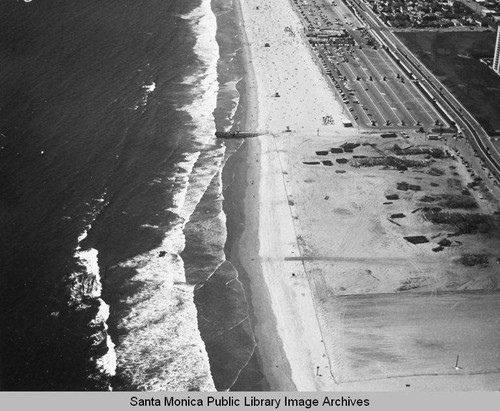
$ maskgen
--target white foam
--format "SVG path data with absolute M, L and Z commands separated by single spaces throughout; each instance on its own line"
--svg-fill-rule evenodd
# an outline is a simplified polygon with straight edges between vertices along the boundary
M 147 94 L 148 94 L 155 90 L 156 86 L 156 84 L 155 82 L 151 82 L 151 84 L 145 84 L 144 83 L 143 88 Z
M 159 229 L 160 227 L 159 225 L 155 225 L 149 224 L 145 223 L 147 224 L 142 224 L 141 227 L 144 228 L 148 228 Z
M 135 257 L 118 265 L 122 267 L 133 267 L 136 272 L 132 280 L 144 285 L 135 293 L 124 300 L 130 310 L 117 326 L 125 331 L 116 349 L 119 367 L 140 390 L 187 390 L 194 381 L 198 389 L 213 390 L 206 351 L 197 327 L 197 315 L 193 300 L 193 287 L 186 284 L 184 265 L 180 255 L 185 246 L 184 228 L 212 179 L 220 169 L 224 154 L 224 147 L 215 146 L 215 124 L 213 114 L 216 105 L 219 86 L 217 79 L 218 44 L 215 39 L 216 29 L 216 20 L 211 8 L 210 0 L 203 0 L 199 8 L 182 18 L 191 20 L 197 39 L 194 49 L 202 63 L 201 69 L 195 74 L 184 79 L 182 83 L 191 85 L 193 101 L 189 106 L 181 108 L 190 114 L 195 128 L 193 133 L 195 145 L 201 147 L 200 151 L 188 153 L 178 167 L 186 170 L 175 177 L 175 181 L 181 188 L 174 194 L 173 205 L 168 209 L 180 216 L 180 221 L 167 232 L 160 248 Z
M 241 81 L 242 78 L 229 81 L 224 84 L 224 89 L 229 91 L 234 97 L 232 99 L 233 104 L 231 110 L 226 119 L 228 120 L 229 124 L 225 129 L 225 131 L 229 131 L 233 125 L 234 116 L 237 110 L 239 104 L 240 98 L 240 94 L 237 88 L 237 84 Z
M 191 20 L 197 39 L 194 50 L 204 65 L 199 71 L 192 75 L 185 78 L 182 83 L 192 85 L 191 95 L 194 99 L 191 105 L 181 108 L 189 113 L 196 128 L 195 133 L 195 142 L 199 145 L 215 144 L 215 126 L 213 111 L 216 107 L 219 84 L 217 78 L 217 64 L 219 56 L 219 49 L 215 38 L 217 28 L 215 16 L 211 9 L 211 4 L 209 0 L 203 0 L 201 5 L 190 13 L 181 17 Z M 182 183 L 182 189 L 175 193 L 173 205 L 169 210 L 176 213 L 187 222 L 212 178 L 220 167 L 224 153 L 224 147 L 212 148 L 210 153 L 195 152 L 187 154 L 184 160 L 178 165 L 187 171 L 177 177 Z M 193 169 L 200 155 L 214 157 L 214 163 L 205 166 L 203 170 Z
M 107 353 L 96 361 L 98 368 L 104 373 L 110 376 L 114 376 L 116 373 L 117 362 L 117 358 L 115 349 L 115 345 L 112 340 L 108 333 L 106 339 L 106 344 L 108 349 Z M 107 332 L 107 326 L 106 329 Z
M 79 236 L 77 240 L 78 244 L 80 244 L 88 235 L 88 231 L 86 228 Z
M 83 296 L 98 299 L 99 307 L 98 311 L 96 315 L 89 325 L 94 326 L 100 323 L 103 325 L 103 330 L 92 336 L 94 345 L 100 344 L 105 337 L 108 350 L 106 354 L 96 360 L 97 368 L 103 373 L 112 376 L 116 374 L 116 355 L 113 344 L 110 337 L 107 332 L 108 329 L 107 322 L 109 315 L 109 306 L 101 299 L 102 288 L 98 260 L 98 251 L 93 248 L 82 250 L 78 247 L 75 255 L 78 259 L 83 269 L 72 274 L 70 277 L 72 283 L 71 290 L 71 300 L 77 310 L 87 308 L 82 303 Z
M 78 250 L 75 255 L 83 266 L 84 269 L 83 276 L 81 272 L 76 273 L 82 279 L 80 283 L 82 290 L 86 290 L 85 294 L 93 298 L 97 298 L 100 297 L 102 290 L 102 286 L 100 280 L 98 260 L 98 250 L 91 248 L 86 250 Z
M 117 359 L 115 350 L 115 346 L 110 337 L 107 331 L 108 331 L 107 321 L 109 317 L 109 306 L 99 297 L 99 310 L 94 321 L 102 323 L 104 326 L 104 331 L 106 338 L 106 345 L 108 349 L 105 355 L 97 359 L 96 362 L 98 369 L 105 374 L 112 376 L 116 374 Z
M 191 116 L 196 127 L 195 135 L 197 143 L 204 144 L 215 144 L 215 125 L 213 113 L 216 106 L 219 87 L 217 76 L 217 64 L 219 56 L 219 48 L 215 38 L 217 28 L 215 16 L 211 9 L 211 1 L 203 0 L 201 6 L 188 14 L 187 18 L 192 19 L 197 40 L 194 50 L 204 64 L 204 70 L 184 79 L 185 83 L 194 85 L 192 95 L 196 98 L 185 109 Z M 203 169 L 190 167 L 190 180 L 184 198 L 184 202 L 178 214 L 187 221 L 211 180 L 220 167 L 224 153 L 224 146 L 217 149 L 212 148 L 211 153 L 197 153 L 189 158 L 188 161 L 197 161 L 200 155 L 214 157 L 214 162 Z
M 146 83 L 142 85 L 143 94 L 140 99 L 138 103 L 139 104 L 134 105 L 132 109 L 137 110 L 140 106 L 143 107 L 147 104 L 149 95 L 150 94 L 156 89 L 156 83 L 154 82 L 149 82 L 151 83 Z
M 77 240 L 77 249 L 79 249 L 81 244 L 88 234 L 88 232 L 91 228 L 94 221 L 103 208 L 107 206 L 108 202 L 106 201 L 107 189 L 105 188 L 103 193 L 101 197 L 93 200 L 96 204 L 94 205 L 92 210 L 89 216 L 89 220 L 86 225 L 84 230 L 79 236 Z M 85 204 L 91 207 L 91 204 L 87 203 Z
M 75 272 L 70 275 L 70 302 L 78 310 L 87 308 L 82 302 L 83 297 L 90 297 L 98 300 L 99 306 L 98 312 L 89 325 L 94 326 L 100 323 L 103 325 L 103 330 L 92 336 L 94 345 L 100 344 L 105 337 L 108 350 L 106 354 L 96 360 L 96 366 L 102 373 L 111 376 L 115 375 L 116 371 L 116 353 L 114 349 L 114 345 L 107 331 L 108 329 L 107 322 L 109 315 L 109 306 L 101 299 L 102 287 L 98 259 L 98 250 L 93 248 L 81 249 L 82 242 L 86 239 L 94 221 L 102 210 L 108 203 L 106 199 L 106 189 L 99 199 L 93 199 L 93 208 L 89 216 L 89 220 L 81 234 L 79 235 L 75 255 L 82 269 Z

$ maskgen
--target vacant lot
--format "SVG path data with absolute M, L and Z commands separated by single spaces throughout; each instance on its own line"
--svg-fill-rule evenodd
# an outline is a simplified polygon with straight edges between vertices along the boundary
M 389 378 L 399 376 L 477 374 L 498 373 L 500 365 L 500 329 L 498 325 L 498 311 L 500 307 L 499 292 L 479 292 L 458 293 L 414 293 L 363 295 L 354 295 L 336 298 L 323 303 L 330 313 L 340 313 L 341 320 L 336 322 L 336 332 L 332 333 L 333 339 L 328 341 L 328 348 L 338 360 L 335 370 L 338 381 L 343 382 Z M 459 369 L 455 369 L 457 354 L 459 358 Z
M 498 107 L 500 107 L 500 76 L 496 74 L 487 66 L 478 60 L 483 57 L 492 57 L 494 52 L 495 38 L 495 32 L 402 32 L 396 34 L 407 46 L 440 80 L 464 105 L 476 118 L 489 134 L 500 134 L 500 116 L 498 116 Z
M 314 306 L 331 371 L 341 389 L 400 389 L 409 384 L 417 389 L 465 389 L 471 375 L 483 376 L 474 384 L 474 389 L 493 389 L 488 379 L 500 371 L 499 283 L 500 238 L 495 227 L 500 222 L 487 211 L 493 206 L 474 189 L 463 191 L 472 177 L 465 165 L 449 154 L 452 150 L 441 141 L 429 141 L 420 133 L 412 132 L 407 138 L 397 135 L 387 138 L 371 133 L 361 133 L 350 138 L 344 132 L 291 138 L 284 134 L 275 137 L 278 153 L 282 154 L 283 176 L 296 235 L 298 248 L 283 257 L 286 262 L 280 272 L 299 296 L 302 279 L 306 278 L 312 291 Z M 489 233 L 472 223 L 484 215 L 492 219 Z M 405 238 L 422 237 L 426 241 L 413 243 Z M 433 222 L 441 212 L 445 221 Z M 303 273 L 295 264 L 303 260 Z M 457 354 L 460 358 L 459 369 L 455 369 Z M 462 221 L 472 222 L 459 230 Z M 294 143 L 296 149 L 286 151 Z

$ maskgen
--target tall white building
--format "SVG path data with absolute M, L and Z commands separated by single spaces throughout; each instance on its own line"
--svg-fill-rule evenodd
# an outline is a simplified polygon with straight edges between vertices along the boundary
M 500 26 L 498 26 L 497 29 L 497 35 L 496 39 L 495 52 L 493 62 L 493 69 L 496 73 L 500 75 Z

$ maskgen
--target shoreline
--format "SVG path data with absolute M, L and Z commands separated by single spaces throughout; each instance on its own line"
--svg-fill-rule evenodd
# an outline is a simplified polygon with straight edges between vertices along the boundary
M 276 305 L 279 304 L 280 292 L 274 287 L 269 288 L 273 274 L 271 267 L 266 267 L 266 274 L 261 263 L 262 255 L 261 202 L 270 199 L 265 192 L 270 193 L 261 185 L 263 150 L 261 138 L 244 140 L 233 161 L 243 169 L 236 174 L 230 164 L 226 164 L 224 173 L 237 177 L 230 183 L 238 188 L 229 191 L 225 190 L 225 210 L 229 223 L 231 214 L 239 213 L 240 227 L 228 225 L 228 241 L 233 236 L 230 246 L 226 245 L 230 260 L 240 273 L 249 302 L 249 312 L 252 317 L 252 326 L 257 343 L 257 360 L 271 391 L 292 391 L 310 389 L 316 389 L 316 384 L 309 379 L 314 379 L 315 366 L 309 365 L 311 372 L 306 383 L 300 369 L 293 370 L 288 358 L 290 354 L 295 360 L 304 354 L 311 362 L 324 364 L 320 367 L 327 367 L 321 359 L 312 360 L 315 355 L 310 352 L 318 348 L 316 343 L 300 347 L 300 354 L 294 346 L 294 341 L 299 338 L 301 326 L 297 328 L 293 323 L 292 335 L 283 330 L 294 321 L 294 313 L 280 313 L 281 321 L 276 318 Z M 245 28 L 245 17 L 239 1 L 235 1 L 235 10 L 240 23 L 240 33 L 243 52 L 242 61 L 245 68 L 244 87 L 242 97 L 243 110 L 240 129 L 246 131 L 253 131 L 264 128 L 257 113 L 257 102 L 260 107 L 259 94 L 257 87 L 258 79 L 255 75 L 251 48 Z M 306 315 L 302 320 L 305 325 L 310 319 L 313 308 L 311 295 L 301 284 L 302 294 L 309 294 L 309 302 Z M 312 334 L 320 344 L 319 348 L 324 353 L 318 326 Z M 262 138 L 270 140 L 275 138 L 268 135 Z M 299 360 L 298 364 L 303 367 L 303 360 Z M 295 380 L 299 380 L 299 388 L 296 384 Z M 307 59 L 311 57 L 307 51 Z M 288 347 L 288 353 L 285 347 L 285 343 Z
M 223 172 L 224 196 L 224 211 L 227 217 L 227 228 L 228 234 L 225 249 L 227 259 L 234 265 L 243 284 L 248 304 L 248 310 L 257 344 L 253 357 L 245 368 L 232 389 L 241 390 L 270 391 L 281 390 L 292 391 L 296 389 L 291 379 L 281 384 L 269 377 L 270 373 L 265 366 L 272 359 L 263 357 L 258 343 L 262 336 L 256 329 L 259 322 L 255 313 L 258 305 L 267 308 L 271 323 L 275 326 L 267 289 L 257 289 L 257 284 L 264 282 L 258 256 L 259 249 L 258 236 L 258 201 L 259 181 L 258 170 L 251 166 L 253 159 L 259 156 L 260 148 L 259 140 L 256 138 L 244 140 L 226 162 Z M 245 75 L 237 86 L 241 96 L 233 129 L 245 131 L 257 130 L 258 120 L 258 105 L 256 77 L 251 61 L 252 57 L 244 26 L 240 0 L 234 0 L 234 10 L 237 21 L 241 47 L 240 56 Z M 243 265 L 248 259 L 253 263 L 251 273 Z M 228 146 L 235 145 L 233 141 L 228 141 Z M 284 353 L 280 352 L 280 357 L 285 358 Z

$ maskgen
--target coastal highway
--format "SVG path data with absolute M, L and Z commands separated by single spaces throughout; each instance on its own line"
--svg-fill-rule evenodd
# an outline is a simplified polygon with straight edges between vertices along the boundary
M 413 79 L 428 95 L 434 106 L 446 116 L 453 120 L 468 140 L 481 159 L 498 181 L 500 178 L 500 153 L 497 147 L 484 130 L 469 112 L 463 106 L 417 58 L 416 59 L 408 49 L 378 18 L 373 11 L 359 0 L 344 0 L 366 23 L 375 37 L 395 62 L 405 67 Z

